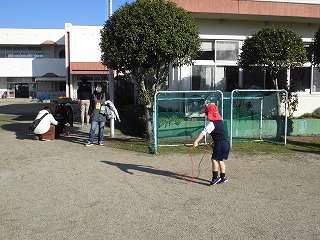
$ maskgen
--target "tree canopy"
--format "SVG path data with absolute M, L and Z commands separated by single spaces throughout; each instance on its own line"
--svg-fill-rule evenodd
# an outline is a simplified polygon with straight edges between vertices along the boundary
M 106 23 L 101 32 L 101 45 L 102 55 L 101 60 L 105 65 L 114 69 L 134 71 L 138 69 L 141 71 L 148 71 L 151 69 L 158 69 L 160 65 L 165 65 L 172 64 L 172 66 L 180 66 L 186 64 L 190 64 L 193 58 L 195 57 L 200 46 L 199 34 L 195 23 L 192 17 L 183 9 L 177 7 L 175 3 L 169 2 L 162 0 L 139 0 L 131 4 L 126 4 L 116 11 Z
M 101 59 L 102 63 L 108 67 L 125 73 L 130 72 L 131 76 L 138 84 L 140 101 L 145 107 L 145 115 L 147 124 L 146 131 L 147 140 L 150 140 L 151 130 L 151 121 L 149 113 L 152 107 L 153 97 L 155 92 L 160 89 L 162 83 L 166 81 L 169 73 L 169 66 L 176 67 L 191 64 L 193 59 L 196 57 L 201 45 L 200 38 L 197 26 L 194 20 L 189 13 L 172 2 L 163 0 L 138 0 L 131 4 L 125 4 L 114 13 L 106 22 L 101 32 L 101 39 L 100 46 L 102 54 Z
M 280 71 L 303 66 L 304 63 L 308 61 L 305 48 L 301 37 L 291 30 L 283 27 L 268 26 L 262 29 L 245 40 L 239 60 L 239 66 L 244 69 L 248 69 L 255 66 L 266 67 L 270 69 L 273 80 L 276 80 L 276 74 Z
M 308 60 L 306 51 L 301 37 L 290 29 L 282 27 L 269 26 L 262 29 L 245 40 L 242 49 L 239 60 L 239 66 L 244 69 L 249 69 L 252 67 L 264 67 L 269 70 L 275 89 L 278 89 L 278 74 L 280 71 L 284 71 L 298 67 L 302 67 Z M 280 110 L 281 98 L 279 94 L 277 94 L 277 110 L 279 114 L 277 121 L 277 138 L 281 138 L 281 127 Z M 289 109 L 295 110 L 298 103 L 297 93 L 293 91 L 289 92 Z

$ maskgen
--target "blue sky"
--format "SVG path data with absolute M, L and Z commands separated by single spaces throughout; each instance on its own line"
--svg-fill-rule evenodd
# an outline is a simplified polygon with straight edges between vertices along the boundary
M 100 26 L 104 25 L 105 21 L 108 17 L 109 11 L 109 0 L 49 0 L 45 1 L 37 0 L 6 0 L 1 1 L 0 28 L 45 28 L 64 29 L 64 25 L 67 21 L 75 25 L 87 25 Z M 112 0 L 113 12 L 127 2 L 131 3 L 136 0 Z

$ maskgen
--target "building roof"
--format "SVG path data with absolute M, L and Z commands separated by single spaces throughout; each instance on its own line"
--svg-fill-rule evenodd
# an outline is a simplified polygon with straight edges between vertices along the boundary
M 218 19 L 250 20 L 272 21 L 300 22 L 305 23 L 320 23 L 320 1 L 318 4 L 314 3 L 300 3 L 285 1 L 287 2 L 252 0 L 202 0 L 170 0 L 172 2 L 174 2 L 179 6 L 192 13 L 195 18 Z

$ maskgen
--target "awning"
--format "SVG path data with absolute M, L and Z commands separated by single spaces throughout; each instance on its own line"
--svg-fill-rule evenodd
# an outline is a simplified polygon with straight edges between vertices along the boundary
M 57 74 L 50 72 L 47 73 L 40 77 L 35 78 L 35 81 L 38 82 L 51 82 L 62 81 L 66 81 L 66 77 L 62 77 L 57 75 Z
M 34 81 L 39 82 L 51 82 L 62 81 L 66 81 L 66 78 L 64 77 L 38 77 L 34 79 L 36 80 Z

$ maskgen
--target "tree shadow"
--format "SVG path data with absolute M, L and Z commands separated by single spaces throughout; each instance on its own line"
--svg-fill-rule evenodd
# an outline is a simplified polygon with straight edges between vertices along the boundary
M 26 104 L 12 103 L 14 104 L 2 105 L 0 107 L 0 112 L 3 114 L 13 114 L 18 116 L 18 115 L 22 117 L 27 116 L 33 116 L 33 119 L 41 109 L 43 109 L 44 106 L 48 106 L 52 107 L 55 105 L 52 103 L 46 103 L 48 104 L 40 103 L 30 103 Z
M 306 142 L 294 140 L 290 139 L 290 141 L 288 138 L 287 143 L 288 144 L 290 144 L 294 146 L 297 146 L 305 148 L 305 150 L 297 149 L 292 149 L 295 151 L 303 152 L 307 152 L 311 153 L 320 154 L 320 144 L 316 143 Z
M 1 125 L 1 129 L 15 133 L 16 139 L 23 140 L 33 140 L 34 136 L 32 132 L 28 129 L 30 125 L 33 120 L 33 118 L 30 122 L 31 123 L 22 122 L 10 122 Z M 71 127 L 67 125 L 66 127 L 66 131 L 70 132 L 70 136 L 66 136 L 68 135 L 66 133 L 62 133 L 60 137 L 60 140 L 77 143 L 83 145 L 87 142 L 89 135 L 88 133 L 89 129 L 86 133 L 80 128 L 75 126 Z
M 109 161 L 99 161 L 102 162 L 102 163 L 117 167 L 122 171 L 128 174 L 134 175 L 133 171 L 137 171 L 144 172 L 150 174 L 164 176 L 166 177 L 175 179 L 189 183 L 193 183 L 208 186 L 208 180 L 197 178 L 193 178 L 189 176 L 178 174 L 177 173 L 165 170 L 154 169 L 152 166 L 139 165 L 135 164 L 118 163 Z

